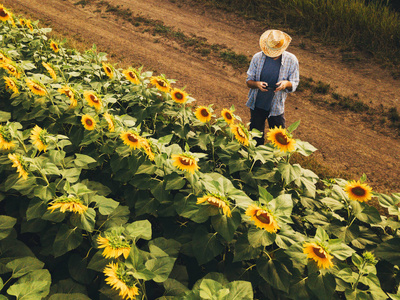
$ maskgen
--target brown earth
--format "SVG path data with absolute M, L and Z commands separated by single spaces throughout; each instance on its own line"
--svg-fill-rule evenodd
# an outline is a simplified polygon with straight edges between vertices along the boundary
M 246 75 L 245 70 L 238 71 L 220 60 L 194 53 L 175 42 L 147 32 L 98 6 L 99 0 L 91 0 L 87 6 L 76 5 L 77 0 L 3 0 L 3 4 L 17 14 L 23 14 L 34 20 L 38 19 L 58 34 L 84 42 L 88 49 L 95 43 L 99 50 L 107 53 L 122 66 L 143 66 L 145 70 L 154 71 L 156 75 L 165 74 L 168 78 L 177 80 L 175 86 L 180 87 L 186 86 L 186 90 L 196 99 L 198 104 L 214 104 L 214 109 L 228 108 L 233 104 L 238 115 L 247 123 L 249 119 L 249 110 L 245 105 L 248 89 L 245 83 Z M 344 171 L 354 175 L 354 179 L 358 179 L 364 172 L 368 177 L 368 183 L 376 190 L 387 193 L 400 191 L 400 163 L 399 138 L 392 134 L 386 134 L 376 130 L 357 113 L 328 109 L 310 102 L 302 91 L 289 95 L 286 104 L 286 113 L 287 125 L 300 119 L 301 125 L 295 132 L 295 136 L 314 145 L 318 150 L 313 156 L 321 163 L 331 169 Z M 351 64 L 342 61 L 339 50 L 335 48 L 326 47 L 302 37 L 293 35 L 293 41 L 288 50 L 296 55 L 299 59 L 301 75 L 329 84 L 341 95 L 357 95 L 358 99 L 373 107 L 382 105 L 386 108 L 395 107 L 400 111 L 400 82 L 393 79 L 388 72 L 368 60 Z M 225 45 L 237 53 L 250 57 L 260 50 L 258 45 L 259 37 L 267 28 L 254 21 L 245 20 L 235 15 L 202 6 L 189 1 L 133 0 L 110 0 L 107 2 L 124 9 L 129 8 L 134 14 L 155 20 L 160 20 L 167 26 L 171 26 L 187 35 L 193 34 L 207 39 L 208 43 Z M 380 118 L 374 115 L 368 118 Z

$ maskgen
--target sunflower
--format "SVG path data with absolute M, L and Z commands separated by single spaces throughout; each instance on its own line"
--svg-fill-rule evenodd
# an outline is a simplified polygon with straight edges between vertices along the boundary
M 3 78 L 5 81 L 6 88 L 10 90 L 14 93 L 16 94 L 19 93 L 18 88 L 14 80 L 15 79 L 13 79 L 9 77 L 4 76 Z
M 29 27 L 29 29 L 32 33 L 34 29 L 32 25 L 30 20 L 26 20 L 25 24 L 28 29 Z
M 296 141 L 289 136 L 286 130 L 280 126 L 278 127 L 274 127 L 272 130 L 271 128 L 267 134 L 267 136 L 268 140 L 272 142 L 274 146 L 284 152 L 290 152 L 295 150 Z
M 248 146 L 249 144 L 249 135 L 247 129 L 241 124 L 232 124 L 231 123 L 230 128 L 235 137 L 239 142 L 245 146 Z
M 232 217 L 231 211 L 229 205 L 229 201 L 218 195 L 208 194 L 208 195 L 198 198 L 196 204 L 200 204 L 206 202 L 211 205 L 222 209 L 224 215 L 226 215 L 228 217 Z
M 46 142 L 47 131 L 46 129 L 42 129 L 37 125 L 32 129 L 30 137 L 32 144 L 36 146 L 37 147 L 39 151 L 43 151 L 46 152 L 48 145 L 47 140 Z
M 60 212 L 64 213 L 68 211 L 75 213 L 81 214 L 85 213 L 88 208 L 87 206 L 83 204 L 82 200 L 78 197 L 74 196 L 63 196 L 52 201 L 47 209 L 51 210 L 51 214 L 55 209 L 60 209 Z
M 42 63 L 43 67 L 47 70 L 49 74 L 52 78 L 54 80 L 58 79 L 57 78 L 56 72 L 55 71 L 51 65 L 47 63 L 43 62 Z
M 221 115 L 224 119 L 226 123 L 230 125 L 234 123 L 235 119 L 235 117 L 233 115 L 232 111 L 231 111 L 227 109 L 223 109 L 221 112 Z
M 75 92 L 72 88 L 68 86 L 65 86 L 57 90 L 61 94 L 65 94 L 71 101 L 70 108 L 75 108 L 77 105 L 77 99 L 75 97 Z
M 140 82 L 139 76 L 138 72 L 134 69 L 130 68 L 126 70 L 125 70 L 122 72 L 127 80 L 128 80 L 132 83 L 138 85 Z
M 58 53 L 60 49 L 59 48 L 58 44 L 55 42 L 51 40 L 50 42 L 50 46 L 52 50 L 56 53 Z
M 115 130 L 115 126 L 114 117 L 107 112 L 105 112 L 103 116 L 104 116 L 105 119 L 108 124 L 108 128 L 109 132 L 114 132 Z
M 10 63 L 11 61 L 7 56 L 0 52 L 0 63 L 3 64 Z
M 11 13 L 10 17 L 10 21 L 13 27 L 16 27 L 16 24 L 13 16 Z
M 86 114 L 82 116 L 81 121 L 81 122 L 85 129 L 90 131 L 95 129 L 96 123 L 95 119 L 89 115 Z
M 170 93 L 172 99 L 176 102 L 182 104 L 186 102 L 188 98 L 188 94 L 185 92 L 179 89 L 175 88 L 174 87 Z
M 16 66 L 14 66 L 14 63 L 10 61 L 5 63 L 4 63 L 0 65 L 0 67 L 1 67 L 7 71 L 8 73 L 17 78 L 20 78 L 20 72 L 18 72 L 18 70 Z
M 313 259 L 318 265 L 319 268 L 329 268 L 333 266 L 332 259 L 334 258 L 327 251 L 323 246 L 319 245 L 316 243 L 306 243 L 304 244 L 303 245 L 303 252 L 308 255 L 306 256 L 310 259 Z
M 15 145 L 12 140 L 12 136 L 10 132 L 8 127 L 0 125 L 0 149 L 9 150 L 10 150 L 15 147 Z
M 19 19 L 19 23 L 21 26 L 25 26 L 26 22 L 26 20 L 22 18 Z
M 186 171 L 192 174 L 196 173 L 194 172 L 200 169 L 197 163 L 197 159 L 190 154 L 186 153 L 183 153 L 178 155 L 174 154 L 170 156 L 173 160 L 173 161 L 172 165 L 183 171 Z
M 345 191 L 348 195 L 351 200 L 353 200 L 361 202 L 365 202 L 371 200 L 372 194 L 371 195 L 372 189 L 372 188 L 366 184 L 359 181 L 349 181 L 346 185 L 344 189 Z
M 155 155 L 153 151 L 153 148 L 151 143 L 148 139 L 142 138 L 140 143 L 142 148 L 148 156 L 149 160 L 154 161 L 155 157 Z
M 0 4 L 0 20 L 4 22 L 10 19 L 11 17 L 11 13 L 5 9 L 3 5 Z
M 97 241 L 99 245 L 98 247 L 100 248 L 104 248 L 102 255 L 106 258 L 117 258 L 122 255 L 123 255 L 125 259 L 128 257 L 130 252 L 131 248 L 130 244 L 124 239 L 123 238 L 122 240 L 120 235 L 118 236 L 110 236 L 104 237 L 98 236 Z
M 114 74 L 114 72 L 112 68 L 109 64 L 103 63 L 102 64 L 103 70 L 104 70 L 107 76 L 111 79 L 113 78 Z
M 210 111 L 207 107 L 203 106 L 199 106 L 195 111 L 195 115 L 198 120 L 204 123 L 207 122 L 211 120 L 212 115 Z
M 136 132 L 131 130 L 129 131 L 125 131 L 120 134 L 120 138 L 122 139 L 123 143 L 131 148 L 135 149 L 143 147 L 142 146 L 142 137 Z
M 96 110 L 100 110 L 102 107 L 102 102 L 100 98 L 97 94 L 92 91 L 85 91 L 84 93 L 84 97 L 87 102 L 88 102 L 89 106 L 91 106 L 95 108 Z
M 12 167 L 16 167 L 19 174 L 18 178 L 22 177 L 25 181 L 28 177 L 28 163 L 24 161 L 24 159 L 18 154 L 12 154 L 10 153 L 9 152 L 8 157 L 13 163 Z
M 250 217 L 257 227 L 265 230 L 270 233 L 276 233 L 278 229 L 280 229 L 274 216 L 268 211 L 255 205 L 250 205 L 246 211 L 245 214 Z
M 160 76 L 154 77 L 156 76 L 152 76 L 150 80 L 150 83 L 154 85 L 159 91 L 164 92 L 168 92 L 170 89 L 170 85 L 166 79 Z
M 122 265 L 117 264 L 119 263 L 114 263 L 110 262 L 105 268 L 103 272 L 107 278 L 105 279 L 106 283 L 110 285 L 114 289 L 119 291 L 119 295 L 124 299 L 129 299 L 131 300 L 136 299 L 136 296 L 139 295 L 139 291 L 136 285 L 136 279 L 132 275 L 127 273 Z
M 33 94 L 43 96 L 47 94 L 47 90 L 46 89 L 43 85 L 36 81 L 30 79 L 26 79 L 26 83 L 30 89 Z

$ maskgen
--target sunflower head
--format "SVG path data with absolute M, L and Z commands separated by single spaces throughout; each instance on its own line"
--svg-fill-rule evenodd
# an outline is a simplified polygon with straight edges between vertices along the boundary
M 8 10 L 4 8 L 4 6 L 0 4 L 0 20 L 4 22 L 10 19 L 11 18 L 11 14 Z
M 120 134 L 120 137 L 124 144 L 128 146 L 132 149 L 137 149 L 142 147 L 142 140 L 143 138 L 136 132 L 132 130 L 128 130 L 130 131 L 125 131 Z
M 59 209 L 63 214 L 67 211 L 73 212 L 81 215 L 81 214 L 85 213 L 88 208 L 79 197 L 71 195 L 70 196 L 66 196 L 60 197 L 52 201 L 47 209 L 51 211 L 51 213 L 55 211 L 53 210 Z
M 295 150 L 296 141 L 294 140 L 286 130 L 280 126 L 269 130 L 267 134 L 267 139 L 272 142 L 274 146 L 284 152 L 291 152 Z
M 15 146 L 11 133 L 8 126 L 4 126 L 0 125 L 0 150 L 4 149 L 5 150 L 10 150 L 14 148 Z
M 32 25 L 30 20 L 26 20 L 25 24 L 28 29 L 32 32 L 34 31 L 34 29 Z
M 182 153 L 178 155 L 176 154 L 171 155 L 171 157 L 173 161 L 172 165 L 183 171 L 184 171 L 188 172 L 192 174 L 196 173 L 194 172 L 200 169 L 197 163 L 197 159 L 192 155 L 188 153 Z
M 82 116 L 81 121 L 81 122 L 85 129 L 90 131 L 95 129 L 96 125 L 96 120 L 91 116 L 86 114 Z
M 31 140 L 33 145 L 40 151 L 46 152 L 47 150 L 48 145 L 47 138 L 47 130 L 45 129 L 43 129 L 36 125 L 32 130 L 31 133 L 30 138 Z
M 243 124 L 232 124 L 231 123 L 230 128 L 236 139 L 240 143 L 245 146 L 248 146 L 249 144 L 249 134 L 247 130 Z
M 107 112 L 105 112 L 103 116 L 107 123 L 108 124 L 108 128 L 109 132 L 114 132 L 115 130 L 115 122 L 114 117 Z
M 21 73 L 19 72 L 17 67 L 16 66 L 14 62 L 10 61 L 7 62 L 0 65 L 0 67 L 1 67 L 6 70 L 9 74 L 17 78 L 20 78 Z
M 19 21 L 18 21 L 21 26 L 25 26 L 26 22 L 26 20 L 22 18 L 20 18 Z
M 212 117 L 212 113 L 208 107 L 204 106 L 199 106 L 195 111 L 195 115 L 198 120 L 204 123 L 208 122 L 210 121 Z
M 344 189 L 345 191 L 348 195 L 351 200 L 353 200 L 361 202 L 365 202 L 371 200 L 372 196 L 372 188 L 370 187 L 366 184 L 359 181 L 349 181 L 346 185 Z
M 221 112 L 221 115 L 224 119 L 226 123 L 230 125 L 234 123 L 235 119 L 235 118 L 232 111 L 227 109 L 223 109 Z
M 326 248 L 318 243 L 314 242 L 310 243 L 307 243 L 303 244 L 303 253 L 307 254 L 307 257 L 315 261 L 320 269 L 322 268 L 325 269 L 332 267 L 333 267 L 333 261 L 332 263 L 333 256 L 330 255 Z
M 153 150 L 153 145 L 151 141 L 145 138 L 142 138 L 141 141 L 140 140 L 142 150 L 144 151 L 149 159 L 149 160 L 154 161 L 155 157 L 155 154 Z
M 95 108 L 96 110 L 100 110 L 102 107 L 102 103 L 101 99 L 95 92 L 91 91 L 84 91 L 84 99 L 88 102 L 89 106 L 91 106 Z
M 42 62 L 43 67 L 44 67 L 52 78 L 54 80 L 58 79 L 57 78 L 56 72 L 55 71 L 53 67 L 50 63 Z
M 75 99 L 75 94 L 76 94 L 75 90 L 68 86 L 65 86 L 59 89 L 58 90 L 59 93 L 62 94 L 66 95 L 70 100 L 71 101 L 70 106 L 70 108 L 74 108 L 76 107 L 78 103 L 76 97 Z
M 113 69 L 110 64 L 102 63 L 102 67 L 106 74 L 110 79 L 112 79 L 114 75 L 114 73 Z
M 11 91 L 15 94 L 18 94 L 19 92 L 18 87 L 14 79 L 9 77 L 4 76 L 3 78 L 5 82 L 6 89 L 10 90 Z
M 98 247 L 100 248 L 104 248 L 103 252 L 103 256 L 107 258 L 117 258 L 123 255 L 125 259 L 128 257 L 131 249 L 130 243 L 129 242 L 122 233 L 119 233 L 112 231 L 105 233 L 105 238 L 99 235 L 97 239 Z
M 182 104 L 186 102 L 188 98 L 188 94 L 182 90 L 175 88 L 173 88 L 170 93 L 172 99 L 177 103 L 178 103 Z
M 228 217 L 232 217 L 230 206 L 230 202 L 224 197 L 220 195 L 210 193 L 202 197 L 198 198 L 196 204 L 199 204 L 206 203 L 209 205 L 222 209 L 223 214 L 227 216 Z
M 8 156 L 8 158 L 12 161 L 13 165 L 11 166 L 17 168 L 18 175 L 19 179 L 21 176 L 25 181 L 28 177 L 29 163 L 24 160 L 21 155 L 17 154 L 13 154 L 9 153 Z
M 170 85 L 167 79 L 163 76 L 152 76 L 150 79 L 150 83 L 156 87 L 159 91 L 167 93 L 170 89 Z
M 60 50 L 58 44 L 52 40 L 50 42 L 50 48 L 56 53 L 58 53 Z
M 263 208 L 256 205 L 250 205 L 246 211 L 245 214 L 250 217 L 257 227 L 265 230 L 270 233 L 276 233 L 278 229 L 280 229 L 274 216 L 269 210 Z
M 127 80 L 136 85 L 140 84 L 140 76 L 138 71 L 132 68 L 128 68 L 130 69 L 124 70 L 122 72 Z
M 127 272 L 123 263 L 119 262 L 115 263 L 112 262 L 107 265 L 103 271 L 106 277 L 105 281 L 109 285 L 114 289 L 119 291 L 119 295 L 124 299 L 132 300 L 137 298 L 135 297 L 139 295 L 139 290 L 136 286 L 137 280 L 132 276 L 131 272 Z
M 1 52 L 0 53 L 0 64 L 10 63 L 11 61 L 11 59 L 10 59 L 5 55 Z
M 26 83 L 29 88 L 33 94 L 41 96 L 43 96 L 47 94 L 47 91 L 45 87 L 39 82 L 35 80 L 30 79 L 26 79 Z

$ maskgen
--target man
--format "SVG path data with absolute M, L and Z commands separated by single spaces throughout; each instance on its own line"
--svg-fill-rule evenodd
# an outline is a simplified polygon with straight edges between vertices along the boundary
M 264 135 L 265 121 L 268 120 L 269 128 L 277 127 L 281 126 L 285 129 L 284 105 L 288 93 L 295 91 L 299 83 L 299 64 L 295 55 L 286 51 L 291 41 L 291 37 L 287 34 L 279 30 L 268 30 L 261 35 L 260 40 L 261 51 L 255 54 L 252 59 L 248 70 L 246 84 L 250 89 L 246 105 L 250 108 L 251 117 L 250 122 L 250 130 L 255 128 L 262 133 L 262 138 L 256 138 L 257 145 L 264 145 Z

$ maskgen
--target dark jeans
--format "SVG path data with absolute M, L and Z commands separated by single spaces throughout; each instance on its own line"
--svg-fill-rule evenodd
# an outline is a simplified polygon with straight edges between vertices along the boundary
M 262 133 L 262 137 L 260 138 L 254 138 L 257 142 L 257 146 L 259 145 L 263 145 L 265 141 L 264 138 L 265 121 L 268 120 L 268 125 L 270 129 L 281 126 L 283 128 L 285 128 L 285 119 L 284 114 L 282 114 L 278 116 L 270 116 L 268 119 L 268 116 L 270 112 L 263 109 L 262 109 L 255 107 L 254 110 L 250 109 L 251 116 L 250 123 L 250 131 L 254 128 L 258 130 Z

